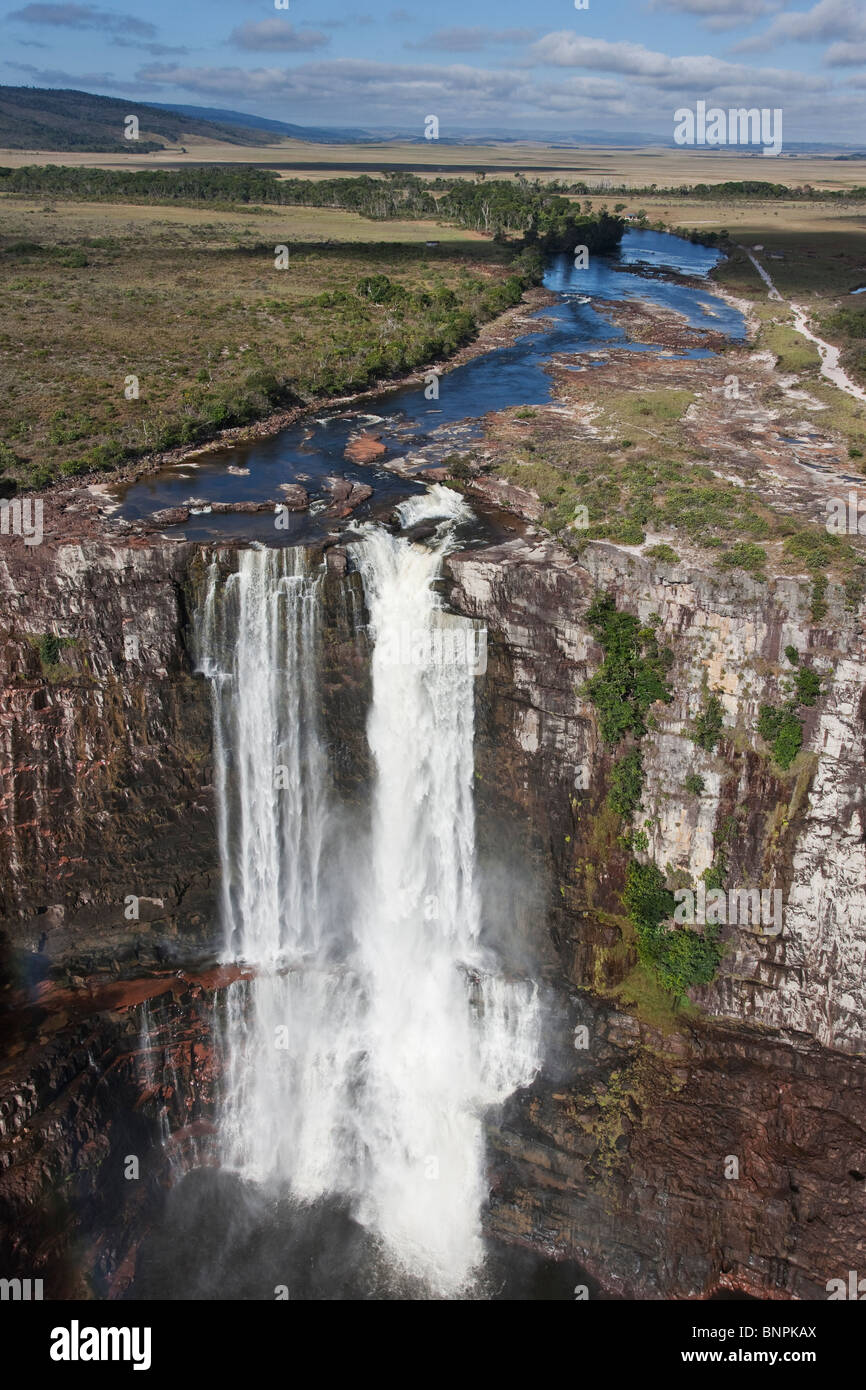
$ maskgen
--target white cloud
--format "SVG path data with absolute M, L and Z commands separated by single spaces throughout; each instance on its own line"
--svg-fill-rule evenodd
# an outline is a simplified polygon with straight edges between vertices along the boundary
M 866 65 L 866 41 L 858 43 L 848 42 L 842 42 L 831 45 L 824 55 L 825 64 L 832 67 L 857 66 Z
M 120 32 L 145 38 L 154 38 L 158 31 L 152 23 L 87 4 L 68 3 L 48 4 L 34 3 L 9 13 L 5 18 L 10 21 L 47 26 Z
M 831 40 L 855 40 L 866 38 L 866 14 L 861 0 L 820 0 L 812 9 L 778 15 L 764 33 L 742 41 L 733 51 L 743 53 L 765 51 L 784 42 L 799 42 L 815 44 Z
M 240 49 L 248 51 L 270 51 L 303 52 L 320 48 L 330 43 L 330 36 L 314 30 L 298 29 L 289 22 L 277 17 L 258 22 L 249 21 L 235 28 L 230 35 L 229 42 Z
M 110 90 L 127 91 L 129 84 L 119 82 L 110 74 L 103 72 L 86 72 L 75 74 L 56 68 L 38 68 L 32 65 L 10 62 L 5 62 L 4 66 L 12 70 L 24 73 L 38 85 L 52 87 L 61 87 L 79 90 L 86 90 L 94 88 L 104 88 Z
M 538 62 L 557 67 L 570 67 L 617 73 L 651 83 L 662 90 L 695 93 L 698 97 L 724 89 L 743 99 L 748 92 L 757 91 L 765 96 L 808 89 L 817 90 L 826 87 L 826 79 L 802 73 L 772 68 L 756 68 L 724 61 L 713 55 L 699 55 L 671 57 L 637 43 L 584 38 L 571 31 L 548 34 L 533 46 L 532 53 Z
M 662 10 L 690 14 L 700 19 L 708 30 L 719 31 L 744 26 L 763 16 L 775 13 L 784 6 L 786 0 L 651 0 L 650 9 L 657 11 Z

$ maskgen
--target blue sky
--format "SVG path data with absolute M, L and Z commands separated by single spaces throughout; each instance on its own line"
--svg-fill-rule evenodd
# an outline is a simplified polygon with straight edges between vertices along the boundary
M 581 11 L 569 0 L 437 0 L 432 3 L 339 3 L 335 0 L 291 0 L 285 10 L 266 0 L 152 0 L 145 8 L 121 3 L 10 4 L 0 14 L 3 83 L 69 87 L 138 99 L 224 106 L 301 124 L 397 127 L 422 133 L 425 115 L 437 114 L 441 132 L 476 129 L 503 135 L 535 130 L 579 137 L 582 130 L 641 131 L 671 136 L 675 108 L 702 100 L 711 105 L 783 108 L 786 140 L 866 142 L 866 0 L 593 0 Z

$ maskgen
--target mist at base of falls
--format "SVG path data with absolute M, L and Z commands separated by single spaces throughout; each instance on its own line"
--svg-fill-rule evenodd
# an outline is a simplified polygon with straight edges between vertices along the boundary
M 438 486 L 400 508 L 403 525 L 436 522 L 435 536 L 423 546 L 370 524 L 349 552 L 363 582 L 371 642 L 372 696 L 366 724 L 373 774 L 366 812 L 349 837 L 333 786 L 321 724 L 322 577 L 301 550 L 240 550 L 237 570 L 225 577 L 214 560 L 198 624 L 199 666 L 212 685 L 226 959 L 245 961 L 253 973 L 229 987 L 220 1023 L 224 1076 L 218 1121 L 220 1162 L 265 1199 L 339 1211 L 369 1270 L 386 1269 L 389 1289 L 406 1280 L 422 1296 L 464 1296 L 476 1283 L 485 1255 L 481 1221 L 486 1195 L 485 1123 L 499 1105 L 534 1078 L 541 1061 L 541 1012 L 535 983 L 512 975 L 484 936 L 473 805 L 475 680 L 479 677 L 477 625 L 444 611 L 433 587 L 455 527 L 469 513 L 458 494 Z
M 137 1264 L 135 1284 L 128 1297 L 139 1300 L 425 1301 L 436 1295 L 427 1281 L 397 1268 L 377 1239 L 354 1218 L 347 1200 L 329 1196 L 304 1204 L 295 1199 L 286 1187 L 277 1192 L 223 1170 L 205 1167 L 190 1173 L 167 1194 L 164 1216 L 158 1231 L 144 1242 Z M 595 1281 L 575 1261 L 553 1261 L 533 1251 L 485 1238 L 483 1268 L 461 1297 L 473 1300 L 574 1301 L 577 1287 L 585 1287 L 594 1302 L 606 1297 Z

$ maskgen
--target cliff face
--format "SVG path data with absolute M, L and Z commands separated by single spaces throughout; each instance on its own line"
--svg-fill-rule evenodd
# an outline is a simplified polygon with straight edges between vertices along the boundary
M 95 970 L 159 966 L 214 952 L 221 942 L 217 908 L 219 880 L 213 789 L 211 701 L 207 681 L 194 674 L 194 614 L 209 562 L 233 569 L 237 550 L 133 540 L 121 545 L 94 540 L 29 548 L 17 541 L 0 550 L 0 754 L 3 792 L 0 815 L 0 983 L 26 985 L 63 970 L 82 977 Z M 323 708 L 336 781 L 350 794 L 365 777 L 364 717 L 368 676 L 358 626 L 360 584 L 335 554 L 327 570 Z
M 824 1297 L 826 1279 L 843 1274 L 866 1243 L 862 1206 L 866 1151 L 857 1116 L 866 1083 L 864 1056 L 866 922 L 863 759 L 866 730 L 861 620 L 831 593 L 820 626 L 810 622 L 810 583 L 792 578 L 767 584 L 680 565 L 664 570 L 634 551 L 594 542 L 575 560 L 551 542 L 527 540 L 449 558 L 452 604 L 488 624 L 489 670 L 478 696 L 479 810 L 487 839 L 513 826 L 512 850 L 533 865 L 548 910 L 536 917 L 529 944 L 552 983 L 550 1074 L 511 1106 L 493 1142 L 498 1151 L 493 1228 L 578 1258 L 605 1284 L 636 1296 L 706 1294 L 726 1285 L 766 1296 Z M 598 591 L 613 593 L 618 607 L 657 624 L 658 638 L 674 652 L 671 704 L 655 704 L 642 747 L 645 787 L 633 827 L 648 837 L 640 855 L 691 885 L 724 853 L 726 888 L 781 891 L 781 931 L 740 920 L 721 927 L 726 952 L 713 985 L 690 991 L 696 1008 L 665 1014 L 640 968 L 621 898 L 629 855 L 617 842 L 622 828 L 606 801 L 612 761 L 581 688 L 603 656 L 583 618 Z M 803 751 L 787 772 L 774 763 L 756 733 L 760 705 L 781 700 L 790 645 L 825 678 L 816 705 L 803 709 Z M 725 724 L 714 752 L 701 750 L 691 736 L 710 690 L 720 692 Z M 692 772 L 705 781 L 700 796 L 684 790 Z
M 159 1210 L 163 1189 L 188 1166 L 209 1161 L 217 1068 L 213 1041 L 214 999 L 225 972 L 213 971 L 202 977 L 154 976 L 79 989 L 46 988 L 38 1003 L 17 1009 L 2 1020 L 5 1059 L 0 1077 L 0 1265 L 9 1276 L 44 1278 L 46 1298 L 116 1297 L 124 1292 L 134 1271 L 138 1243 Z
M 545 1074 L 489 1127 L 494 1157 L 490 1228 L 507 1239 L 579 1261 L 607 1288 L 637 1297 L 708 1295 L 723 1286 L 765 1296 L 824 1297 L 824 1284 L 865 1260 L 863 1131 L 866 913 L 863 805 L 864 710 L 861 621 L 831 589 L 820 625 L 810 621 L 810 583 L 795 578 L 768 584 L 697 565 L 664 568 L 633 551 L 595 542 L 576 561 L 551 542 L 530 537 L 448 558 L 449 602 L 488 627 L 488 673 L 477 682 L 476 782 L 481 857 L 487 874 L 488 930 L 496 932 L 498 894 L 518 916 L 520 953 L 544 976 L 550 1040 Z M 135 1245 L 176 1165 L 206 1161 L 215 1082 L 213 1019 L 221 978 L 175 969 L 219 948 L 209 689 L 193 672 L 191 616 L 210 561 L 232 569 L 235 552 L 153 541 L 110 545 L 94 540 L 0 550 L 3 764 L 0 879 L 10 1046 L 0 1074 L 0 1204 L 15 1241 L 3 1260 L 57 1271 L 77 1240 L 96 1293 L 121 1293 L 134 1266 Z M 671 704 L 655 704 L 643 744 L 644 802 L 631 827 L 647 835 L 642 857 L 692 883 L 723 854 L 728 886 L 782 891 L 781 932 L 728 923 L 719 977 L 677 1012 L 641 972 L 621 898 L 629 856 L 607 799 L 612 760 L 581 687 L 602 660 L 584 614 L 599 590 L 657 629 L 674 656 Z M 329 550 L 323 630 L 323 719 L 333 775 L 348 812 L 367 793 L 369 774 L 364 726 L 370 691 L 361 587 L 338 550 Z M 760 704 L 782 700 L 789 645 L 822 675 L 822 693 L 803 715 L 804 750 L 785 772 L 756 735 Z M 699 748 L 690 735 L 711 691 L 720 691 L 725 723 L 713 753 Z M 125 1155 L 144 1157 L 145 1182 L 123 1177 Z M 684 789 L 690 773 L 704 778 L 700 795 Z
M 4 619 L 0 656 L 0 730 L 4 796 L 0 810 L 0 909 L 9 955 L 7 971 L 24 982 L 68 963 L 81 973 L 127 961 L 152 964 L 176 951 L 179 937 L 199 941 L 207 936 L 214 896 L 216 857 L 210 796 L 210 715 L 207 688 L 192 676 L 185 581 L 191 546 L 110 545 L 89 539 L 77 544 L 54 544 L 28 549 L 18 542 L 0 549 L 0 600 Z

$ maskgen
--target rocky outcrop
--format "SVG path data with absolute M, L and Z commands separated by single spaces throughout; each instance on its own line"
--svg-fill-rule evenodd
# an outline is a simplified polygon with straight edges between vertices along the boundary
M 133 1275 L 138 1242 L 160 1209 L 164 1189 L 189 1167 L 212 1161 L 211 1135 L 216 1076 L 213 1030 L 215 994 L 229 982 L 226 971 L 213 971 L 196 979 L 178 975 L 150 977 L 106 986 L 97 979 L 70 990 L 46 989 L 37 1004 L 16 1008 L 2 1021 L 6 1056 L 0 1071 L 0 1268 L 11 1277 L 44 1278 L 44 1298 L 116 1297 L 123 1293 Z
M 602 656 L 582 618 L 595 592 L 613 593 L 618 606 L 655 625 L 659 639 L 675 654 L 669 678 L 673 700 L 653 706 L 651 725 L 642 743 L 645 791 L 633 828 L 647 831 L 646 857 L 695 885 L 724 840 L 728 886 L 782 891 L 783 915 L 779 934 L 726 926 L 728 950 L 717 982 L 696 998 L 706 1012 L 804 1033 L 827 1047 L 859 1053 L 866 1043 L 866 980 L 862 968 L 866 939 L 866 795 L 862 775 L 866 729 L 861 617 L 846 610 L 841 592 L 831 588 L 827 613 L 818 625 L 810 621 L 810 581 L 794 577 L 760 582 L 743 573 L 725 576 L 653 560 L 633 550 L 600 542 L 589 544 L 578 562 L 550 541 L 515 540 L 496 550 L 450 557 L 453 603 L 491 627 L 490 645 L 507 659 L 496 691 L 481 700 L 507 700 L 484 747 L 497 768 L 491 776 L 552 837 L 555 877 L 575 911 L 617 910 L 625 853 L 610 844 L 607 865 L 598 864 L 597 847 L 611 757 L 598 739 L 594 712 L 580 691 Z M 823 679 L 816 706 L 803 709 L 804 749 L 788 772 L 777 767 L 757 733 L 760 705 L 779 701 L 792 670 L 784 649 L 792 646 Z M 709 692 L 717 693 L 724 708 L 724 725 L 715 752 L 704 752 L 691 737 Z M 697 796 L 683 786 L 690 772 L 703 777 L 704 790 Z
M 489 860 L 523 865 L 538 906 L 522 915 L 527 944 L 549 982 L 550 1049 L 543 1077 L 512 1103 L 491 1138 L 496 1152 L 491 1229 L 581 1262 L 607 1287 L 634 1297 L 708 1296 L 723 1287 L 766 1297 L 818 1297 L 865 1254 L 866 1226 L 862 1213 L 863 1139 L 857 1116 L 866 1084 L 864 1056 L 866 923 L 863 759 L 866 734 L 861 619 L 832 585 L 821 624 L 811 621 L 809 580 L 760 581 L 651 559 L 637 549 L 591 542 L 577 560 L 550 541 L 531 536 L 499 547 L 449 556 L 450 602 L 488 628 L 488 672 L 477 694 L 477 793 L 483 843 Z M 599 590 L 650 624 L 673 653 L 671 704 L 654 704 L 643 748 L 643 803 L 630 828 L 647 836 L 638 860 L 656 862 L 673 882 L 694 884 L 723 852 L 726 887 L 780 890 L 783 907 L 779 934 L 736 922 L 722 927 L 725 954 L 713 985 L 691 991 L 691 1006 L 673 1011 L 639 966 L 622 895 L 629 854 L 607 799 L 612 760 L 582 687 L 603 656 L 585 622 L 586 609 Z M 803 708 L 804 750 L 785 772 L 756 733 L 760 704 L 777 702 L 791 668 L 784 647 L 792 645 L 823 678 L 816 706 Z M 719 692 L 725 725 L 712 753 L 691 737 L 709 692 Z M 685 790 L 689 773 L 704 779 L 700 795 Z

